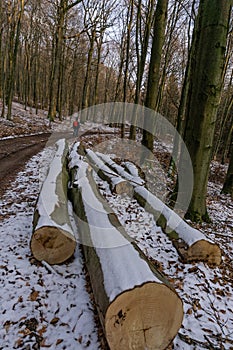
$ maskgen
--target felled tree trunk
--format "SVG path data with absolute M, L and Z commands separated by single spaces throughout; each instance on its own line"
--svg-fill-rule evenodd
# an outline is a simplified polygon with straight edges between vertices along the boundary
M 56 143 L 57 149 L 53 160 L 50 166 L 48 174 L 43 184 L 39 195 L 34 213 L 33 226 L 33 233 L 30 244 L 31 250 L 35 258 L 40 261 L 43 260 L 50 264 L 58 264 L 63 262 L 72 256 L 75 250 L 76 243 L 69 217 L 67 201 L 67 193 L 68 173 L 66 167 L 66 156 L 68 152 L 68 146 L 63 138 Z
M 190 226 L 184 221 L 173 211 L 154 195 L 143 186 L 138 186 L 141 180 L 137 177 L 133 177 L 120 166 L 112 161 L 110 157 L 99 153 L 96 154 L 108 165 L 131 183 L 134 188 L 134 197 L 146 210 L 154 215 L 157 225 L 160 226 L 172 241 L 179 254 L 185 262 L 188 262 L 197 260 L 204 261 L 210 264 L 217 265 L 221 264 L 221 251 L 218 245 L 206 238 L 204 234 Z
M 85 150 L 87 159 L 90 163 L 101 179 L 102 179 L 106 181 L 110 184 L 110 187 L 111 191 L 117 194 L 128 194 L 128 195 L 132 194 L 133 190 L 133 188 L 131 184 L 126 180 L 122 178 L 116 173 L 113 171 L 107 166 L 104 163 L 92 150 L 88 149 L 89 150 Z
M 137 200 L 146 210 L 154 215 L 156 222 L 168 236 L 172 241 L 179 254 L 185 262 L 198 261 L 204 261 L 211 265 L 219 265 L 221 262 L 221 251 L 218 245 L 206 238 L 206 236 L 198 230 L 193 228 L 190 226 L 160 200 L 146 189 L 138 186 L 134 188 L 134 196 Z
M 128 181 L 133 185 L 131 186 L 144 185 L 145 185 L 145 181 L 138 175 L 136 177 L 135 173 L 134 176 L 130 171 L 126 171 L 123 167 L 119 165 L 111 159 L 108 155 L 97 152 L 97 156 L 104 162 L 104 164 L 108 166 L 114 171 L 118 174 L 124 179 Z
M 183 314 L 182 302 L 165 277 L 150 264 L 141 250 L 132 242 L 119 222 L 116 216 L 100 195 L 92 176 L 90 165 L 81 161 L 71 169 L 72 184 L 70 195 L 77 218 L 80 237 L 90 277 L 95 300 L 102 325 L 111 350 L 124 350 L 165 349 L 176 335 L 181 325 Z

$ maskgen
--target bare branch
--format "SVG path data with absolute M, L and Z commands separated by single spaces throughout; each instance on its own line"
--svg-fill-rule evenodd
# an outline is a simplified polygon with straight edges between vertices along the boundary
M 72 3 L 65 8 L 65 12 L 67 12 L 72 8 L 78 4 L 82 2 L 82 0 L 77 0 L 73 3 Z

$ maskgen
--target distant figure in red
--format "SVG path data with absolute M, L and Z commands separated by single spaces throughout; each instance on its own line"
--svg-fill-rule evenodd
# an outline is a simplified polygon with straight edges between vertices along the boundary
M 78 120 L 78 118 L 76 118 L 73 123 L 73 134 L 76 138 L 78 136 L 78 132 L 79 130 L 80 124 Z

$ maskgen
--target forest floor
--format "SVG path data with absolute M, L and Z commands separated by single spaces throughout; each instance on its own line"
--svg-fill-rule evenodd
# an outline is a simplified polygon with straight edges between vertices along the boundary
M 31 254 L 29 244 L 32 232 L 33 211 L 41 183 L 54 153 L 54 148 L 49 141 L 48 134 L 58 131 L 65 134 L 72 144 L 72 129 L 70 120 L 54 123 L 51 129 L 43 111 L 39 111 L 39 116 L 35 116 L 35 110 L 25 111 L 20 104 L 14 102 L 13 121 L 8 123 L 0 118 L 0 167 L 1 171 L 0 196 L 0 279 L 2 287 L 0 293 L 0 320 L 3 325 L 0 329 L 0 349 L 38 349 L 42 348 L 79 350 L 84 349 L 94 350 L 107 348 L 98 319 L 80 247 L 78 245 L 74 258 L 62 265 L 51 266 L 37 262 Z M 182 326 L 170 349 L 233 349 L 233 243 L 232 239 L 233 223 L 233 203 L 229 196 L 220 194 L 227 166 L 212 161 L 208 189 L 208 208 L 212 223 L 194 225 L 221 246 L 223 258 L 221 265 L 217 267 L 210 267 L 200 262 L 184 264 L 169 240 L 156 225 L 152 216 L 146 212 L 131 198 L 112 195 L 107 184 L 98 179 L 100 189 L 108 202 L 117 213 L 122 224 L 153 263 L 162 270 L 173 284 L 184 303 L 184 318 Z M 81 138 L 85 145 L 92 148 L 98 143 L 110 142 L 114 151 L 114 141 L 109 128 L 95 128 L 90 125 L 85 125 Z M 29 149 L 31 153 L 24 159 L 15 160 L 15 167 L 6 171 L 7 165 L 6 160 L 15 154 L 22 154 Z M 165 169 L 167 160 L 167 149 L 156 143 L 156 155 Z M 25 138 L 25 134 L 42 135 Z M 38 143 L 37 148 L 30 147 L 30 143 Z M 169 188 L 169 179 L 166 184 Z

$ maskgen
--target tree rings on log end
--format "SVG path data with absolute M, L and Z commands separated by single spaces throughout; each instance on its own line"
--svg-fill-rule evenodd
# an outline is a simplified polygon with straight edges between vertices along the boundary
M 32 236 L 31 243 L 30 242 L 32 252 L 34 256 L 37 260 L 41 261 L 43 260 L 52 265 L 54 264 L 58 264 L 62 263 L 70 258 L 74 253 L 76 245 L 76 241 L 75 241 L 73 236 L 68 232 L 58 228 L 54 227 L 44 226 L 35 231 Z
M 141 286 L 125 292 L 119 295 L 109 306 L 105 317 L 105 325 L 106 337 L 111 350 L 131 350 L 135 349 L 140 350 L 161 350 L 166 348 L 171 342 L 176 335 L 181 325 L 183 317 L 183 309 L 182 302 L 176 293 L 163 284 L 148 282 Z
M 188 261 L 204 261 L 211 265 L 220 265 L 222 258 L 221 254 L 221 250 L 218 245 L 205 240 L 200 240 L 193 244 L 187 251 L 186 256 L 183 257 Z
M 123 181 L 125 180 L 121 181 L 114 186 L 111 187 L 113 187 L 112 190 L 114 192 L 117 194 L 121 195 L 125 195 L 132 196 L 133 194 L 133 186 L 127 181 Z

